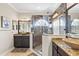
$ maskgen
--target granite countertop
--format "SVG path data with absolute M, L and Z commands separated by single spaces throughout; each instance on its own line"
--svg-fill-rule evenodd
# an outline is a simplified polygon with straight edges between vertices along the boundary
M 14 36 L 30 36 L 30 34 L 14 34 Z
M 43 34 L 43 36 L 52 36 L 52 38 L 65 38 L 67 36 L 63 35 L 59 35 L 49 34 Z
M 65 52 L 70 56 L 79 56 L 79 50 L 75 50 L 70 47 L 61 39 L 54 39 L 53 37 L 52 42 L 53 42 Z

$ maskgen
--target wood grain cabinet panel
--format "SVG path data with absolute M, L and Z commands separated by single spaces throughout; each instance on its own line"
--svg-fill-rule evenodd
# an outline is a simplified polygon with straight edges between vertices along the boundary
M 67 52 L 66 54 L 65 52 L 66 51 L 64 51 L 53 42 L 52 43 L 52 56 L 68 56 Z
M 62 56 L 68 56 L 68 54 L 59 47 L 58 48 L 58 53 Z

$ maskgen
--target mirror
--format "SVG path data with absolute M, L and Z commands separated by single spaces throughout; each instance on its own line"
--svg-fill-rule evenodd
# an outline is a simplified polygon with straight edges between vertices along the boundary
M 53 24 L 53 34 L 56 35 L 65 35 L 66 30 L 65 32 L 66 22 L 66 18 L 65 20 L 66 16 L 65 18 L 65 13 L 64 13 L 66 9 L 67 6 L 66 3 L 62 3 L 55 11 L 52 16 Z
M 19 23 L 20 27 L 19 32 L 22 33 L 31 32 L 31 22 L 24 21 L 20 21 Z
M 64 13 L 60 15 L 60 16 L 53 20 L 53 34 L 56 35 L 65 35 L 65 29 L 66 25 L 65 14 Z
M 74 6 L 68 11 L 68 16 L 69 14 L 71 18 L 68 20 L 71 20 L 70 25 L 70 29 L 69 33 L 71 36 L 74 35 L 72 36 L 77 35 L 75 36 L 79 35 L 79 4 L 78 4 Z M 77 37 L 76 36 L 76 38 L 77 38 Z

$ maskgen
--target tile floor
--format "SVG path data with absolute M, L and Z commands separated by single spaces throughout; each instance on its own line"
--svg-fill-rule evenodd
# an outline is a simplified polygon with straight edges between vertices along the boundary
M 6 56 L 36 56 L 36 54 L 35 54 L 29 49 L 28 48 L 26 52 L 10 52 L 5 55 Z

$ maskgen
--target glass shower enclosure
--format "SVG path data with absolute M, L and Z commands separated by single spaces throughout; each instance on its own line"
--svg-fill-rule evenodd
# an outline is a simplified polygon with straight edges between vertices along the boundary
M 52 26 L 49 26 L 49 23 L 48 16 L 36 15 L 32 17 L 32 30 L 33 34 L 33 38 L 32 42 L 33 40 L 32 44 L 33 50 L 40 54 L 41 56 L 42 54 L 42 37 L 43 33 L 48 33 L 49 29 L 49 28 L 52 29 L 50 27 Z

